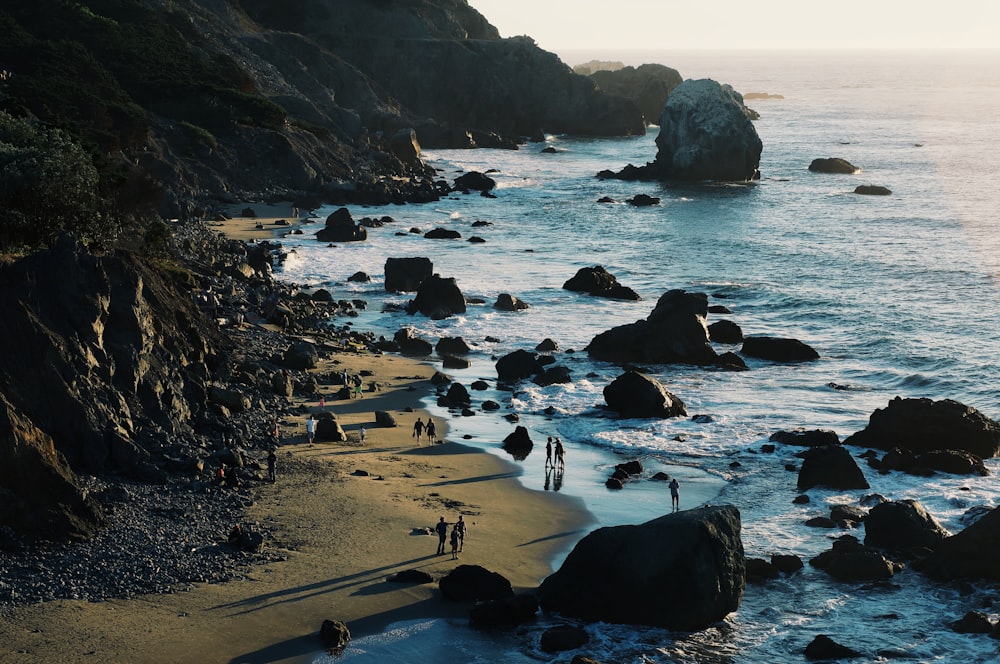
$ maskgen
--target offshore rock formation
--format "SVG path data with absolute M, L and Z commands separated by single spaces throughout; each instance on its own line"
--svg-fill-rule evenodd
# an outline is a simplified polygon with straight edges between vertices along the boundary
M 746 107 L 740 94 L 731 87 L 709 79 L 689 80 L 683 82 L 671 92 L 659 120 L 660 132 L 656 140 L 658 150 L 655 160 L 642 167 L 629 166 L 617 173 L 602 171 L 598 177 L 634 180 L 723 181 L 745 182 L 759 178 L 758 168 L 763 145 L 750 119 L 755 113 Z

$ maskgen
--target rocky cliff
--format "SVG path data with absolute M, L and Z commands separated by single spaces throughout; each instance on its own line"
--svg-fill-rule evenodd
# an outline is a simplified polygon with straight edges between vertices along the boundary
M 195 199 L 292 196 L 308 201 L 425 199 L 433 173 L 419 163 L 394 155 L 389 137 L 400 129 L 417 128 L 417 140 L 428 145 L 514 145 L 521 137 L 544 132 L 620 135 L 643 132 L 642 116 L 633 102 L 601 93 L 593 83 L 526 38 L 501 39 L 493 27 L 463 0 L 305 0 L 291 4 L 267 0 L 97 0 L 84 7 L 52 0 L 0 7 L 0 26 L 8 36 L 0 45 L 0 61 L 6 74 L 0 83 L 0 106 L 17 115 L 33 115 L 50 124 L 64 127 L 105 154 L 117 154 L 116 167 L 148 173 L 166 191 L 160 214 L 183 217 L 199 212 Z M 413 185 L 390 184 L 389 176 L 402 176 Z

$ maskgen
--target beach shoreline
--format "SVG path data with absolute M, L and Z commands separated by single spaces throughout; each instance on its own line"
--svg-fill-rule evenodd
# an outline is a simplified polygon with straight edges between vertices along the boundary
M 336 353 L 322 360 L 314 372 L 364 374 L 371 391 L 356 399 L 319 402 L 297 396 L 290 398 L 288 411 L 298 415 L 282 418 L 283 441 L 278 450 L 277 483 L 261 485 L 247 513 L 247 523 L 267 534 L 265 546 L 279 554 L 279 560 L 250 568 L 245 579 L 215 584 L 195 584 L 164 594 L 96 602 L 61 600 L 14 607 L 1 616 L 4 662 L 81 661 L 193 661 L 272 662 L 309 661 L 323 649 L 317 631 L 325 619 L 344 621 L 355 636 L 375 634 L 394 622 L 419 618 L 464 619 L 470 606 L 443 600 L 435 584 L 392 584 L 386 578 L 407 568 L 427 571 L 436 581 L 460 564 L 477 564 L 506 577 L 518 591 L 534 589 L 552 570 L 552 561 L 581 537 L 593 519 L 579 498 L 524 488 L 519 466 L 485 451 L 448 440 L 447 424 L 436 414 L 441 445 L 417 445 L 412 435 L 413 420 L 432 416 L 420 401 L 434 395 L 433 367 L 421 360 L 364 352 Z M 436 538 L 427 532 L 441 516 L 452 523 L 461 513 L 469 524 L 468 544 L 458 560 L 436 554 Z M 347 442 L 308 444 L 305 437 L 305 417 L 323 410 L 333 413 L 347 434 Z M 381 427 L 375 424 L 375 411 L 391 412 L 399 426 Z M 220 223 L 224 235 L 237 239 L 226 230 L 247 224 L 247 217 Z M 269 235 L 289 228 L 267 225 L 269 217 L 257 216 Z M 364 447 L 357 436 L 361 425 L 368 431 Z M 220 542 L 232 524 L 220 524 Z

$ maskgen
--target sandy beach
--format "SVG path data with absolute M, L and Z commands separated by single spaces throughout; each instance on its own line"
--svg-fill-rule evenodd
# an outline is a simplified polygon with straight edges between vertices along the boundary
M 466 617 L 469 606 L 443 600 L 435 584 L 410 585 L 387 582 L 387 578 L 401 570 L 420 569 L 439 579 L 460 564 L 478 564 L 509 579 L 516 589 L 534 588 L 551 570 L 550 561 L 582 536 L 591 520 L 580 500 L 566 495 L 526 489 L 518 482 L 519 468 L 489 453 L 447 440 L 447 422 L 438 422 L 440 445 L 418 445 L 411 432 L 416 417 L 428 418 L 419 401 L 433 392 L 433 367 L 404 357 L 347 352 L 330 358 L 314 371 L 372 372 L 367 380 L 381 387 L 359 399 L 326 402 L 324 409 L 334 414 L 348 434 L 348 442 L 307 444 L 304 413 L 320 411 L 318 402 L 295 400 L 303 416 L 282 421 L 283 440 L 278 452 L 277 483 L 262 485 L 247 520 L 273 536 L 266 544 L 285 560 L 250 569 L 247 580 L 218 584 L 195 584 L 172 593 L 96 603 L 59 601 L 19 607 L 0 617 L 0 662 L 305 662 L 322 649 L 317 632 L 324 619 L 345 621 L 354 636 L 377 633 L 390 623 L 414 617 Z M 469 524 L 469 534 L 460 559 L 436 554 L 436 537 L 426 533 L 441 516 L 453 523 L 461 514 Z M 233 218 L 216 228 L 241 240 L 261 222 L 269 238 L 275 229 L 263 209 L 256 218 Z M 376 426 L 374 411 L 390 411 L 399 425 L 391 429 Z M 362 424 L 368 432 L 364 447 L 357 434 Z M 220 524 L 219 539 L 223 540 L 231 524 Z

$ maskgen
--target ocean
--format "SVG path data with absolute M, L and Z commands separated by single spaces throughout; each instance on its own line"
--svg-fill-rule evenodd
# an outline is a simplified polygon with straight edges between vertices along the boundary
M 495 385 L 494 358 L 550 338 L 559 344 L 557 360 L 572 371 L 573 383 L 542 388 L 525 382 L 513 391 L 472 392 L 475 402 L 493 398 L 504 406 L 500 413 L 450 418 L 450 437 L 506 457 L 498 443 L 513 428 L 500 415 L 516 411 L 536 442 L 557 434 L 567 445 L 568 470 L 558 490 L 583 497 L 598 526 L 644 522 L 669 511 L 669 500 L 653 482 L 637 482 L 616 493 L 603 488 L 612 465 L 636 457 L 651 471 L 664 467 L 681 479 L 682 509 L 708 502 L 738 506 L 747 557 L 792 553 L 806 560 L 829 548 L 834 532 L 805 527 L 804 521 L 872 493 L 919 500 L 949 531 L 958 532 L 969 507 L 1000 504 L 999 462 L 989 459 L 990 477 L 879 475 L 862 463 L 871 490 L 844 492 L 813 488 L 809 505 L 794 505 L 796 474 L 784 469 L 798 449 L 780 446 L 774 454 L 759 453 L 771 433 L 785 428 L 833 429 L 843 438 L 865 427 L 870 414 L 896 396 L 955 399 L 1000 419 L 1000 155 L 1000 52 L 668 52 L 561 53 L 570 65 L 594 59 L 664 63 L 688 78 L 713 78 L 743 93 L 760 92 L 784 97 L 747 101 L 762 117 L 754 123 L 764 145 L 759 183 L 732 185 L 683 185 L 598 180 L 596 172 L 653 160 L 657 128 L 635 138 L 547 137 L 554 155 L 531 143 L 518 150 L 427 150 L 423 157 L 450 181 L 463 171 L 496 169 L 497 199 L 457 194 L 432 204 L 350 209 L 355 218 L 391 216 L 396 222 L 370 231 L 368 242 L 329 247 L 311 237 L 334 208 L 322 208 L 303 234 L 281 240 L 290 253 L 279 278 L 370 304 L 354 324 L 387 336 L 407 325 L 424 337 L 461 336 L 474 347 L 470 369 L 447 372 L 466 385 L 479 377 Z M 716 627 L 690 635 L 633 626 L 587 625 L 591 642 L 579 651 L 603 662 L 802 662 L 804 647 L 819 633 L 864 652 L 868 661 L 987 662 L 998 660 L 997 642 L 984 636 L 955 634 L 946 625 L 974 608 L 998 617 L 997 589 L 983 584 L 964 589 L 932 583 L 907 569 L 879 588 L 836 582 L 808 565 L 795 576 L 747 587 L 741 607 Z M 686 366 L 654 366 L 653 375 L 704 419 L 622 420 L 601 417 L 602 389 L 621 372 L 616 366 L 589 360 L 583 350 L 597 332 L 647 317 L 660 294 L 675 288 L 704 292 L 733 313 L 708 317 L 738 322 L 745 333 L 795 337 L 819 351 L 820 361 L 784 365 L 748 358 L 749 371 L 733 373 Z M 574 652 L 551 656 L 539 650 L 539 634 L 561 619 L 542 615 L 537 624 L 498 634 L 438 620 L 396 625 L 384 633 L 357 638 L 336 661 L 569 661 Z M 438 322 L 383 307 L 412 299 L 382 290 L 386 257 L 427 256 L 442 276 L 455 278 L 466 296 L 485 300 L 461 315 Z M 580 267 L 602 265 L 644 298 L 637 302 L 599 300 L 561 289 Z M 818 175 L 806 169 L 818 157 L 842 157 L 862 169 L 855 175 Z M 531 489 L 552 490 L 536 453 L 520 463 L 523 483 Z M 640 192 L 661 198 L 660 205 L 644 208 L 595 202 L 604 195 L 621 202 Z M 500 293 L 510 293 L 531 305 L 519 313 L 498 312 L 491 306 Z M 457 229 L 462 240 L 430 240 L 408 230 Z M 859 183 L 888 186 L 891 196 L 853 195 Z M 359 269 L 373 276 L 370 285 L 346 282 Z

